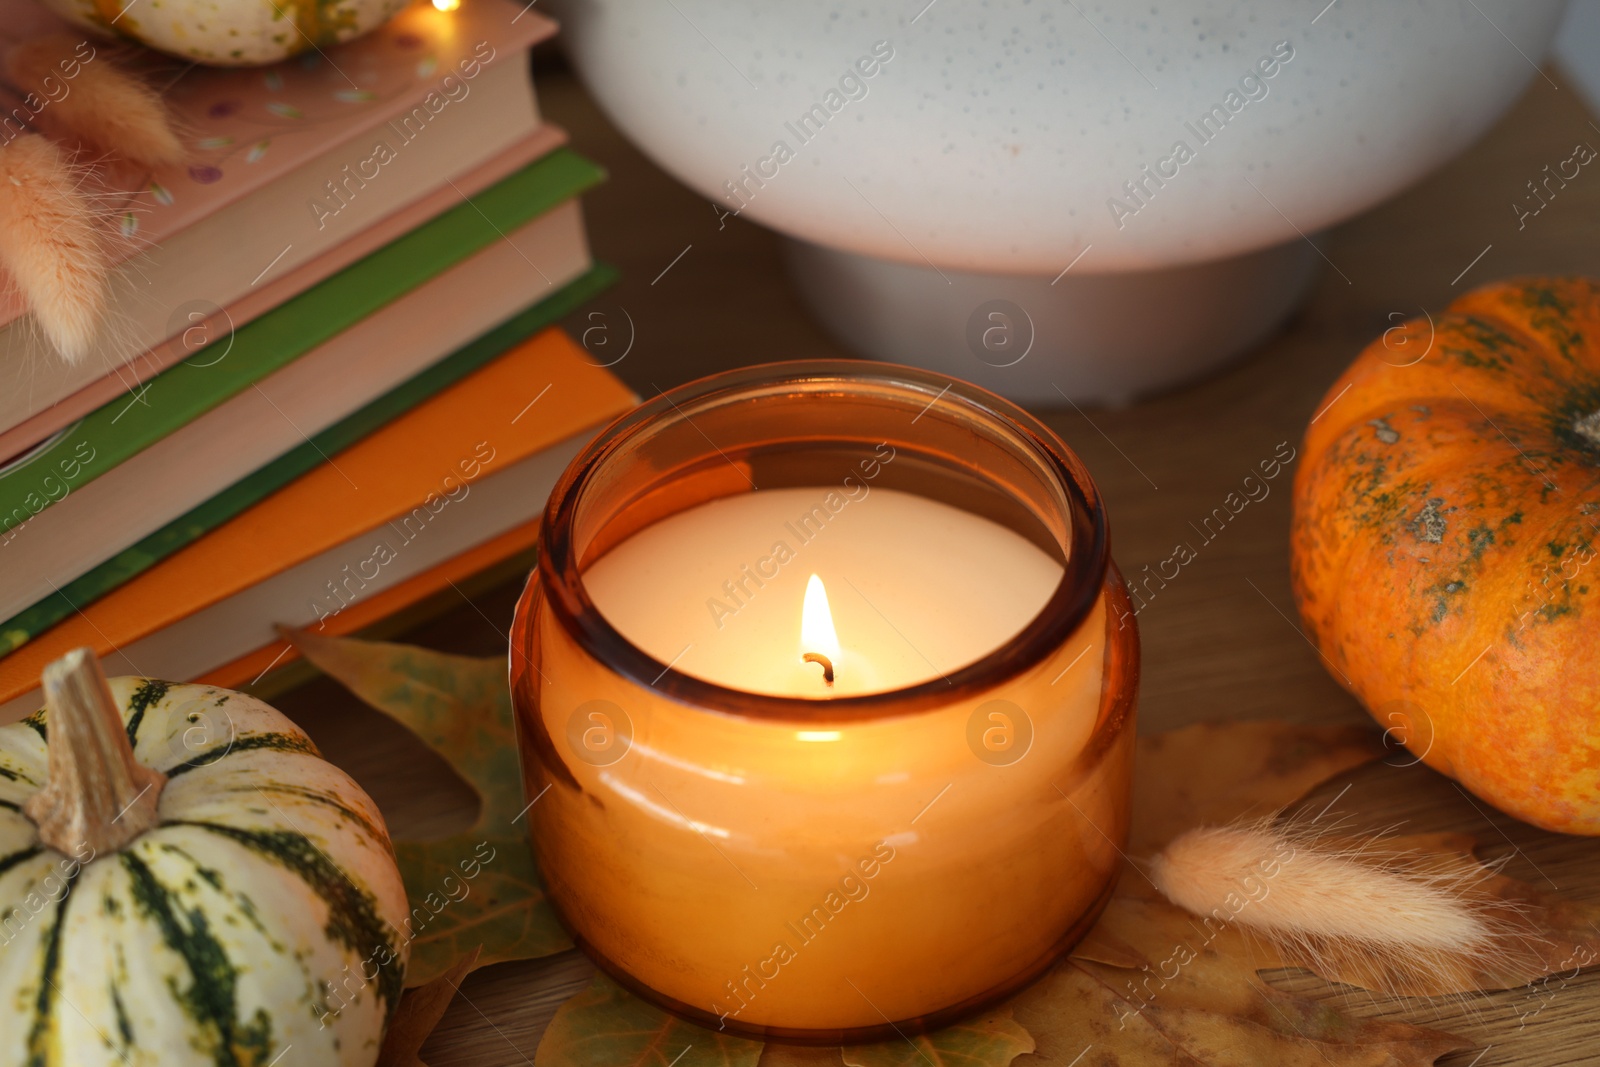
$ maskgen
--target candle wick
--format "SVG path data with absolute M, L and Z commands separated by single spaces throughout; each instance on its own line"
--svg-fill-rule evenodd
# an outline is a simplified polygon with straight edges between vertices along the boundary
M 802 655 L 803 661 L 820 664 L 823 668 L 823 675 L 825 683 L 831 687 L 834 683 L 835 675 L 833 663 L 827 656 L 819 653 L 807 652 Z

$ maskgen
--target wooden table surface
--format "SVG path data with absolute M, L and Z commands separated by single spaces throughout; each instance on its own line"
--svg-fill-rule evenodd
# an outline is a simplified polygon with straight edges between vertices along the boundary
M 1115 556 L 1130 576 L 1166 557 L 1282 441 L 1295 446 L 1329 384 L 1361 347 L 1400 319 L 1439 309 L 1470 286 L 1517 273 L 1600 273 L 1600 177 L 1586 171 L 1519 232 L 1511 205 L 1544 166 L 1567 158 L 1580 140 L 1600 145 L 1600 131 L 1573 92 L 1554 74 L 1534 79 L 1525 96 L 1480 144 L 1402 196 L 1315 240 L 1332 264 L 1284 331 L 1218 378 L 1119 411 L 1040 412 L 1084 459 L 1108 500 Z M 641 394 L 743 363 L 846 355 L 807 316 L 785 279 L 774 234 L 736 219 L 722 227 L 708 202 L 676 183 L 625 141 L 553 55 L 540 54 L 538 78 L 545 115 L 569 129 L 575 148 L 609 168 L 610 181 L 584 198 L 595 254 L 621 267 L 624 279 L 597 306 L 626 310 L 636 329 L 635 345 L 616 371 Z M 1266 499 L 1250 505 L 1139 614 L 1145 662 L 1139 728 L 1148 732 L 1208 719 L 1278 717 L 1307 722 L 1368 722 L 1357 703 L 1334 683 L 1297 627 L 1287 570 L 1288 478 L 1279 479 Z M 1589 972 L 1537 998 L 1527 988 L 1431 1003 L 1340 992 L 1308 976 L 1283 975 L 1284 988 L 1319 991 L 1360 1012 L 1404 1019 L 1465 1035 L 1479 1046 L 1441 1061 L 1456 1066 L 1600 1064 L 1600 973 Z M 1401 823 L 1407 832 L 1455 829 L 1478 836 L 1486 859 L 1508 858 L 1507 872 L 1578 898 L 1600 900 L 1600 842 L 1545 833 L 1501 816 L 1428 769 L 1376 764 L 1322 790 L 1330 798 L 1349 783 L 1338 809 L 1373 826 Z M 467 825 L 472 795 L 435 756 L 323 679 L 278 700 L 378 798 L 398 836 L 426 836 Z M 556 1005 L 587 982 L 592 968 L 575 952 L 551 959 L 499 965 L 472 975 L 423 1054 L 432 1067 L 531 1064 L 541 1033 Z M 493 589 L 408 635 L 406 640 L 455 651 L 502 655 L 514 584 Z M 577 316 L 566 324 L 576 337 L 586 323 Z

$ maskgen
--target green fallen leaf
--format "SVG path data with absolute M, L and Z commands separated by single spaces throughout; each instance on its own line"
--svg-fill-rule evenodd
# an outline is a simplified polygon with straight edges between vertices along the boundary
M 1035 1041 L 1029 1032 L 1013 1019 L 1011 1009 L 1006 1007 L 934 1032 L 865 1045 L 847 1046 L 842 1049 L 842 1058 L 847 1067 L 1004 1067 L 1018 1056 L 1035 1051 Z
M 396 852 L 411 908 L 411 956 L 406 978 L 407 987 L 429 983 L 481 944 L 480 965 L 549 955 L 572 947 L 545 896 L 519 817 L 525 808 L 504 660 L 448 655 L 412 646 L 327 637 L 284 629 L 284 634 L 308 661 L 349 688 L 359 698 L 398 721 L 449 762 L 479 794 L 480 818 L 467 831 L 438 841 L 396 843 Z
M 591 985 L 561 1006 L 547 1028 L 535 1053 L 534 1067 L 751 1067 L 755 1067 L 762 1054 L 763 1043 L 707 1030 L 681 1020 L 631 995 L 604 975 L 598 974 Z

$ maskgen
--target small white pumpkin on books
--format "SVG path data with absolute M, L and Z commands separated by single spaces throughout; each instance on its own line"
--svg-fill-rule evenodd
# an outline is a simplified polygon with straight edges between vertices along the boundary
M 369 1067 L 377 1057 L 385 1027 L 401 995 L 409 943 L 401 932 L 408 905 L 389 837 L 375 804 L 346 774 L 322 760 L 308 737 L 277 711 L 254 698 L 214 687 L 131 678 L 106 679 L 89 649 L 78 649 L 45 668 L 46 710 L 0 730 L 0 1064 L 107 1065 L 270 1064 L 292 1046 L 292 1062 Z
M 162 0 L 145 4 L 134 0 L 41 0 L 45 7 L 87 29 L 114 33 L 158 50 L 212 66 L 255 66 L 269 64 L 311 49 L 324 49 L 371 31 L 408 6 L 410 0 Z

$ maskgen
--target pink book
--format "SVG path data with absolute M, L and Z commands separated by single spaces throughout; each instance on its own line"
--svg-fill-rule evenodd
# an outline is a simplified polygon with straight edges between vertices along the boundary
M 555 23 L 511 0 L 474 0 L 447 14 L 419 2 L 364 38 L 261 69 L 201 68 L 151 53 L 139 53 L 179 121 L 192 157 L 185 165 L 148 174 L 110 165 L 98 173 L 108 207 L 107 237 L 119 266 L 112 279 L 112 315 L 88 359 L 69 368 L 44 345 L 9 279 L 0 271 L 0 432 L 7 431 L 160 345 L 190 323 L 184 307 L 231 308 L 258 287 L 301 275 L 300 269 L 426 194 L 435 192 L 527 140 L 540 126 L 527 64 L 527 49 L 555 32 Z M 30 0 L 0 0 L 0 25 L 13 40 L 65 28 Z
M 544 124 L 536 132 L 472 172 L 406 206 L 306 264 L 256 288 L 220 312 L 195 319 L 185 330 L 129 361 L 119 371 L 100 378 L 0 434 L 0 458 L 18 455 L 122 394 L 135 392 L 148 379 L 192 354 L 196 346 L 243 325 L 459 203 L 463 196 L 470 197 L 567 142 L 567 134 L 559 126 Z

